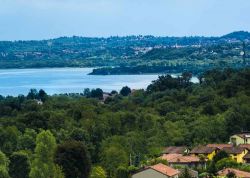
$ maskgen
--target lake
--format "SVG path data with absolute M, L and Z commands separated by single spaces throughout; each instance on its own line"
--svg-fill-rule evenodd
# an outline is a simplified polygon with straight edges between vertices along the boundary
M 96 75 L 86 75 L 92 71 L 92 68 L 44 68 L 42 69 L 12 69 L 0 70 L 0 95 L 6 96 L 9 95 L 16 96 L 20 94 L 27 94 L 31 88 L 40 89 L 44 89 L 48 94 L 71 93 L 76 93 L 83 92 L 84 88 L 100 88 L 108 92 L 115 90 L 119 91 L 123 86 L 128 86 L 133 89 L 144 89 L 154 80 L 158 78 L 158 74 L 148 75 L 108 75 L 104 76 Z M 197 78 L 193 78 L 192 81 L 197 83 Z

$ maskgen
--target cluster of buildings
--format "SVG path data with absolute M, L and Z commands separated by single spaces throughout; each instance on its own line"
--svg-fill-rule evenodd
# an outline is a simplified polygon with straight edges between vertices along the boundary
M 230 142 L 227 144 L 210 144 L 194 147 L 192 150 L 185 146 L 178 146 L 180 147 L 172 146 L 168 147 L 164 148 L 164 149 L 160 158 L 168 162 L 168 166 L 163 164 L 159 164 L 151 166 L 144 168 L 133 175 L 132 178 L 178 178 L 184 169 L 174 169 L 180 167 L 187 167 L 191 176 L 194 177 L 198 177 L 198 172 L 191 169 L 198 168 L 206 168 L 206 162 L 213 159 L 216 154 L 221 151 L 225 152 L 234 160 L 238 163 L 246 164 L 250 164 L 250 133 L 239 133 L 241 134 L 236 134 L 230 137 Z M 250 173 L 243 171 L 231 168 L 226 168 L 219 171 L 218 174 L 219 177 L 226 177 L 230 172 L 234 173 L 237 177 L 246 178 L 250 178 Z

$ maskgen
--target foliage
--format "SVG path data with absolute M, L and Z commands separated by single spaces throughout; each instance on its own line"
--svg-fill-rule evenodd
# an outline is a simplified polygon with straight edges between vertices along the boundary
M 91 171 L 90 178 L 106 178 L 107 177 L 106 174 L 105 170 L 100 166 L 96 166 L 94 167 L 93 167 Z
M 127 168 L 121 166 L 117 168 L 116 173 L 116 178 L 129 178 L 129 173 L 127 169 Z
M 0 178 L 10 178 L 8 171 L 9 170 L 8 165 L 9 167 L 9 160 L 4 153 L 0 151 Z
M 131 92 L 131 89 L 127 86 L 124 87 L 120 90 L 120 94 L 124 96 L 128 96 Z
M 215 161 L 211 161 L 209 165 L 208 166 L 207 171 L 210 175 L 211 176 L 216 176 L 217 175 L 217 171 L 221 169 L 218 169 L 221 167 L 216 167 L 216 165 Z
M 117 168 L 121 166 L 127 168 L 130 173 L 147 164 L 147 160 L 159 157 L 163 147 L 186 145 L 190 147 L 197 145 L 211 143 L 226 143 L 231 134 L 238 132 L 250 130 L 250 70 L 248 68 L 237 70 L 233 69 L 215 70 L 206 72 L 200 76 L 201 83 L 196 84 L 189 82 L 191 74 L 185 73 L 178 77 L 164 76 L 153 82 L 147 90 L 138 90 L 128 97 L 116 95 L 108 102 L 103 103 L 98 98 L 91 98 L 91 90 L 78 94 L 61 94 L 47 97 L 41 106 L 33 98 L 34 91 L 28 97 L 21 95 L 16 97 L 10 96 L 0 96 L 0 147 L 3 153 L 10 157 L 16 152 L 23 150 L 28 153 L 31 163 L 31 173 L 45 173 L 50 175 L 32 176 L 36 177 L 43 177 L 56 176 L 56 170 L 61 174 L 65 167 L 59 163 L 60 169 L 54 162 L 54 155 L 57 144 L 61 145 L 70 140 L 75 140 L 84 144 L 86 150 L 91 156 L 92 164 L 101 166 L 107 172 L 107 176 L 116 176 Z M 218 154 L 215 158 L 212 168 L 221 169 L 230 165 L 242 170 L 250 170 L 247 166 L 240 165 Z M 77 172 L 80 168 L 76 166 L 77 170 L 71 172 Z M 40 132 L 44 129 L 49 130 Z
M 102 154 L 101 161 L 102 159 L 102 164 L 106 169 L 108 171 L 108 175 L 111 176 L 115 176 L 116 170 L 119 166 L 124 166 L 125 168 L 128 164 L 128 158 L 126 152 L 121 148 L 113 146 L 112 146 L 107 149 L 106 148 Z
M 192 178 L 192 176 L 189 172 L 189 170 L 186 166 L 183 171 L 180 175 L 179 178 Z
M 73 178 L 71 177 L 85 178 L 89 176 L 91 168 L 91 164 L 90 160 L 89 155 L 84 144 L 82 142 L 76 141 L 67 141 L 62 144 L 58 145 L 55 155 L 55 163 L 62 167 L 63 173 L 64 171 L 65 178 Z
M 213 157 L 213 161 L 216 163 L 222 159 L 227 158 L 229 157 L 228 153 L 223 150 L 220 151 Z
M 31 168 L 30 175 L 31 178 L 50 178 L 54 177 L 55 173 L 54 171 L 55 167 L 53 160 L 56 146 L 56 141 L 53 135 L 50 131 L 41 131 L 37 136 L 36 140 L 35 157 L 31 164 Z
M 219 170 L 223 169 L 224 168 L 236 168 L 238 167 L 238 163 L 234 160 L 230 158 L 226 158 L 222 159 L 216 163 L 216 169 Z
M 0 68 L 29 68 L 52 67 L 96 67 L 105 66 L 104 70 L 99 68 L 92 72 L 96 74 L 123 74 L 160 73 L 167 72 L 178 73 L 185 70 L 195 72 L 199 72 L 216 67 L 244 67 L 249 62 L 249 42 L 242 43 L 242 41 L 246 41 L 250 39 L 249 32 L 241 32 L 236 32 L 220 37 L 169 37 L 137 36 L 116 37 L 102 38 L 70 37 L 63 37 L 55 39 L 36 41 L 0 41 Z M 246 53 L 241 57 L 240 53 L 243 49 Z
M 236 178 L 236 176 L 234 172 L 227 172 L 229 173 L 225 176 L 228 178 Z
M 30 167 L 30 163 L 29 158 L 27 154 L 28 153 L 23 152 L 19 151 L 21 152 L 15 152 L 10 156 L 10 160 L 9 171 L 11 177 L 20 178 L 29 178 Z

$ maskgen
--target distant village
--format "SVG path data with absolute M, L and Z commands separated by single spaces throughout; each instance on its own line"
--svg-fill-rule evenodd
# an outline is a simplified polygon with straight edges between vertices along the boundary
M 159 158 L 168 164 L 159 163 L 151 166 L 147 166 L 132 175 L 132 178 L 175 178 L 182 177 L 187 168 L 190 177 L 212 177 L 205 174 L 203 176 L 199 174 L 197 170 L 206 169 L 209 163 L 214 159 L 216 155 L 223 152 L 227 154 L 231 159 L 240 164 L 245 165 L 250 164 L 250 133 L 241 133 L 239 134 L 235 134 L 230 137 L 229 143 L 225 144 L 213 144 L 201 145 L 190 149 L 186 146 L 170 146 L 163 149 L 162 154 Z M 217 171 L 216 177 L 231 177 L 250 178 L 250 172 L 243 171 L 235 168 L 228 167 L 224 167 L 223 169 Z

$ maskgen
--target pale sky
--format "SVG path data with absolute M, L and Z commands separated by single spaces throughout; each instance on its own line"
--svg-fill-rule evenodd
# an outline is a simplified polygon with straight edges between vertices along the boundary
M 250 0 L 0 0 L 0 40 L 23 40 L 56 38 L 62 36 L 80 36 L 99 37 L 135 35 L 175 36 L 188 36 L 192 35 L 215 36 L 219 36 L 230 32 L 239 30 L 250 31 Z

